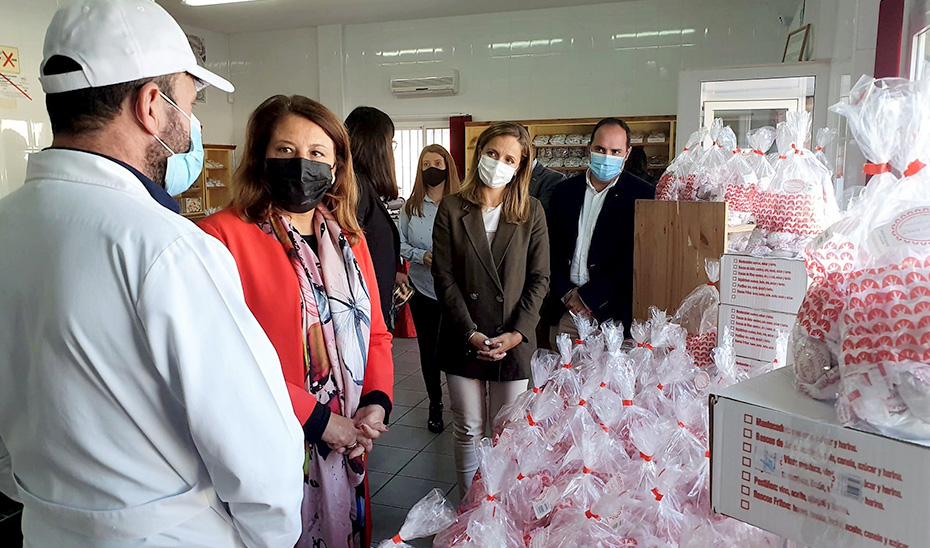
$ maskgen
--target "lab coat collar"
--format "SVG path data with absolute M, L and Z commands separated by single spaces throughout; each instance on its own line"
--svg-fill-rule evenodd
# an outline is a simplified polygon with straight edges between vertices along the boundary
M 181 210 L 178 205 L 162 187 L 128 164 L 105 155 L 93 152 L 64 148 L 49 148 L 29 156 L 25 183 L 35 180 L 54 179 L 108 187 L 138 195 L 149 196 L 161 205 L 177 213 Z

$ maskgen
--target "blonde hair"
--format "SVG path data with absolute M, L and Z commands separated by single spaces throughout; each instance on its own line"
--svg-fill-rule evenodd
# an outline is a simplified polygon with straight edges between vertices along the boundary
M 431 144 L 423 148 L 419 157 L 414 185 L 410 197 L 405 205 L 405 210 L 408 216 L 423 216 L 423 204 L 427 191 L 422 174 L 422 165 L 424 157 L 428 152 L 440 155 L 445 161 L 447 176 L 443 190 L 443 195 L 457 193 L 460 189 L 460 183 L 455 162 L 451 155 L 441 144 Z
M 323 203 L 332 213 L 341 228 L 347 235 L 350 245 L 355 245 L 363 235 L 356 216 L 358 193 L 347 131 L 341 121 L 325 106 L 309 98 L 297 95 L 291 96 L 275 95 L 264 102 L 250 115 L 242 159 L 234 175 L 232 207 L 236 209 L 245 221 L 256 223 L 264 222 L 273 214 L 280 213 L 271 196 L 269 186 L 264 176 L 266 150 L 275 128 L 279 122 L 289 115 L 300 116 L 320 126 L 333 141 L 336 159 L 335 167 L 336 179 L 332 188 L 323 199 Z
M 507 185 L 504 194 L 502 215 L 507 222 L 521 224 L 528 220 L 530 203 L 529 186 L 532 169 L 532 152 L 529 134 L 522 125 L 510 122 L 499 122 L 487 128 L 478 137 L 468 176 L 462 184 L 461 197 L 468 202 L 480 207 L 486 207 L 483 189 L 485 185 L 478 176 L 478 164 L 487 144 L 496 137 L 509 136 L 516 138 L 521 146 L 522 157 L 520 166 L 517 170 L 513 181 Z

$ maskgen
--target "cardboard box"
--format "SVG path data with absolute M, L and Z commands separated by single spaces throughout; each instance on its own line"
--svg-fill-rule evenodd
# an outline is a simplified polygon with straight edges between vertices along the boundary
M 809 279 L 804 261 L 800 259 L 774 258 L 764 258 L 735 254 L 724 254 L 721 258 L 721 268 L 720 291 L 722 303 L 751 308 L 794 314 L 800 309 L 809 283 Z
M 803 396 L 793 387 L 793 370 L 786 367 L 710 395 L 711 455 L 711 494 L 714 511 L 751 524 L 810 547 L 872 548 L 881 546 L 918 548 L 930 545 L 930 447 L 839 425 L 833 405 Z
M 771 363 L 775 358 L 777 336 L 779 331 L 784 331 L 790 333 L 796 321 L 796 314 L 788 314 L 720 304 L 718 315 L 718 342 L 722 341 L 725 326 L 733 336 L 734 354 L 740 357 Z

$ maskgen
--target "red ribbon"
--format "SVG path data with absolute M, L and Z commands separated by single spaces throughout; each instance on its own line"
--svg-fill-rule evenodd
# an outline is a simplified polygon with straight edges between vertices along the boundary
M 651 462 L 653 458 L 653 457 L 642 452 L 640 452 L 640 456 L 643 460 L 647 462 Z
M 657 501 L 661 501 L 664 496 L 664 495 L 658 492 L 657 488 L 653 488 L 651 491 Z
M 683 152 L 685 152 L 689 151 L 689 148 L 687 147 L 686 146 L 683 150 Z
M 586 405 L 586 401 L 587 400 L 581 399 L 578 404 L 578 406 L 582 406 Z
M 908 166 L 904 173 L 907 177 L 915 175 L 917 173 L 927 165 L 919 160 L 913 160 Z
M 531 426 L 535 426 L 536 424 L 531 415 L 531 414 L 528 413 L 526 417 L 527 417 L 528 423 Z
M 686 428 L 686 426 L 682 421 L 678 421 L 678 425 L 683 428 Z
M 710 458 L 711 454 L 710 450 L 707 450 L 705 453 L 705 457 L 708 458 Z
M 392 539 L 393 544 L 395 544 L 396 545 L 401 543 L 404 542 L 404 541 L 399 534 L 395 535 Z
M 488 495 L 486 498 L 487 501 L 489 502 L 493 502 L 495 501 L 495 497 L 491 495 Z
M 585 511 L 585 516 L 589 519 L 601 520 L 600 519 L 600 518 L 597 514 L 593 514 L 590 510 Z
M 869 162 L 864 165 L 863 169 L 863 173 L 869 175 L 877 175 L 891 172 L 891 168 L 890 164 L 886 163 L 876 164 Z
M 574 343 L 577 345 L 579 345 L 583 344 L 583 341 L 580 339 L 574 339 Z
M 818 151 L 823 151 L 823 147 L 821 146 L 817 146 L 815 150 Z
M 764 156 L 766 154 L 762 151 L 754 148 L 752 152 L 755 154 Z
M 600 385 L 601 388 L 603 388 L 607 386 L 605 382 L 601 382 Z
M 518 475 L 517 478 L 518 481 L 521 481 L 526 478 L 525 477 L 522 473 Z
M 780 155 L 777 157 L 782 160 L 786 159 L 787 157 L 788 156 Z
M 585 466 L 583 466 L 583 473 L 586 474 L 591 474 L 593 471 L 587 467 Z
M 664 390 L 664 385 L 662 383 L 658 383 L 660 384 L 657 384 L 657 388 L 661 391 L 662 390 Z
M 563 368 L 567 369 L 571 369 L 572 365 L 571 362 L 570 362 L 563 365 Z
M 715 286 L 715 282 L 712 282 L 710 281 L 706 283 L 708 284 L 706 285 L 711 286 Z
M 537 387 L 534 386 L 533 389 L 533 393 L 537 394 L 541 393 L 541 390 Z
M 632 400 L 626 399 L 628 400 L 622 400 L 622 405 L 625 406 L 632 406 L 634 405 L 634 401 Z

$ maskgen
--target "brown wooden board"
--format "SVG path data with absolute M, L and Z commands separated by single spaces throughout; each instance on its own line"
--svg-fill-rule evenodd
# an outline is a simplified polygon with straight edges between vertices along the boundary
M 686 296 L 698 286 L 708 282 L 705 270 L 705 258 L 719 259 L 726 249 L 727 237 L 727 205 L 722 202 L 679 202 L 640 200 L 636 205 L 634 260 L 634 284 L 633 309 L 634 319 L 647 320 L 649 307 L 654 306 L 673 314 Z

